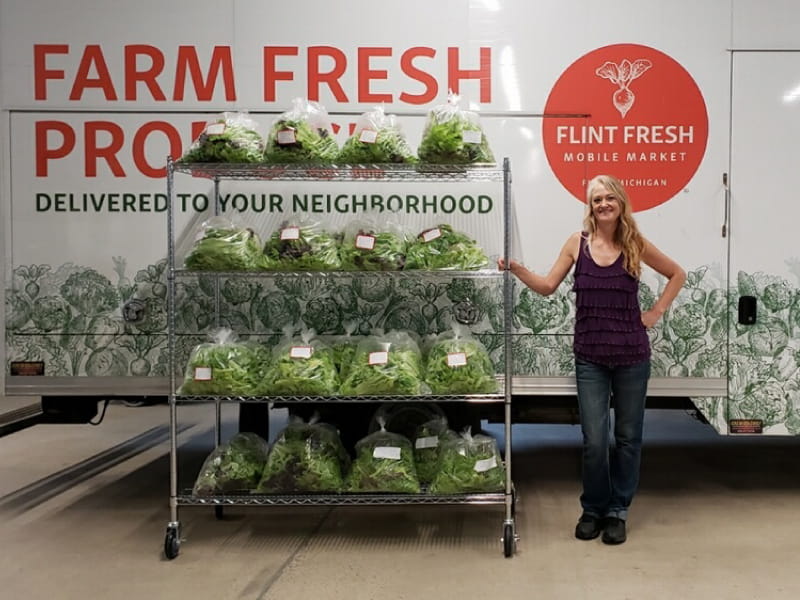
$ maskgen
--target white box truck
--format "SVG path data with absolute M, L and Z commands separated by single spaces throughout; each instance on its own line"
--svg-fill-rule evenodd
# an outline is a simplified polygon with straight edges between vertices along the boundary
M 566 236 L 580 228 L 584 182 L 604 171 L 626 183 L 643 233 L 688 271 L 686 287 L 652 334 L 653 360 L 649 405 L 692 407 L 721 434 L 800 434 L 800 257 L 795 240 L 800 206 L 792 198 L 800 152 L 800 53 L 796 35 L 800 10 L 793 2 L 612 0 L 602 4 L 576 0 L 457 0 L 387 4 L 356 0 L 335 4 L 304 0 L 283 4 L 244 0 L 199 5 L 185 0 L 123 4 L 45 0 L 4 0 L 0 6 L 0 125 L 3 261 L 5 265 L 3 375 L 5 395 L 39 395 L 52 419 L 86 421 L 102 398 L 167 396 L 165 158 L 180 156 L 208 122 L 223 112 L 247 112 L 265 131 L 294 98 L 308 98 L 326 106 L 342 144 L 359 114 L 378 105 L 399 118 L 412 145 L 418 144 L 428 111 L 457 92 L 463 108 L 477 112 L 496 158 L 509 157 L 513 176 L 514 256 L 536 271 L 549 268 Z M 457 303 L 484 318 L 487 341 L 496 330 L 496 299 L 465 283 L 410 291 L 362 285 L 325 302 L 302 289 L 230 286 L 222 291 L 226 325 L 233 328 L 272 327 L 290 321 L 328 333 L 402 325 L 422 335 L 438 332 Z M 443 206 L 439 187 L 286 183 L 222 186 L 221 214 L 265 227 L 298 210 L 335 226 L 378 210 L 353 198 L 374 198 L 382 210 L 391 195 L 422 210 L 383 210 L 382 216 L 420 226 L 448 221 L 473 233 L 494 256 L 501 252 L 501 232 L 485 218 L 502 207 L 502 189 L 473 185 L 446 192 L 472 201 Z M 520 421 L 575 416 L 571 350 L 572 295 L 566 283 L 553 297 L 541 298 L 518 286 L 514 314 L 514 418 Z M 189 240 L 214 205 L 211 182 L 185 176 L 177 182 L 176 207 L 180 240 Z M 198 280 L 177 318 L 201 337 L 210 330 L 210 293 Z M 650 302 L 662 283 L 653 273 L 644 273 L 641 300 Z M 328 201 L 333 194 L 352 199 L 346 206 Z

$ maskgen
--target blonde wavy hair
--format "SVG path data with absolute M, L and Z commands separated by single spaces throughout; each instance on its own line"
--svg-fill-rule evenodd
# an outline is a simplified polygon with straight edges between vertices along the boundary
M 621 182 L 613 176 L 607 175 L 597 175 L 588 182 L 586 190 L 586 208 L 583 223 L 585 231 L 589 233 L 590 237 L 596 232 L 597 228 L 592 209 L 592 198 L 597 187 L 601 185 L 617 197 L 620 210 L 620 216 L 614 237 L 614 242 L 621 247 L 623 258 L 623 268 L 632 276 L 638 279 L 641 274 L 641 259 L 645 246 L 645 241 L 639 230 L 635 220 L 628 196 Z

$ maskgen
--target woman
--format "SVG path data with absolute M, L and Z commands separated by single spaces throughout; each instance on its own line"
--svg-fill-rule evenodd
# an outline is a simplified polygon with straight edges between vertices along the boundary
M 645 401 L 650 369 L 650 346 L 646 329 L 653 327 L 668 308 L 684 284 L 686 276 L 682 268 L 641 235 L 634 220 L 629 200 L 622 184 L 611 175 L 599 175 L 588 183 L 584 230 L 570 235 L 548 275 L 535 274 L 514 260 L 509 261 L 508 269 L 528 287 L 540 295 L 551 295 L 575 265 L 574 288 L 576 295 L 574 350 L 577 390 L 583 440 L 582 469 L 583 492 L 580 498 L 583 511 L 575 530 L 575 537 L 584 540 L 594 539 L 603 532 L 602 542 L 618 545 L 626 540 L 626 521 L 629 507 L 638 485 Z M 643 262 L 668 280 L 663 292 L 649 310 L 641 311 L 638 300 L 638 286 Z M 609 448 L 610 400 L 612 396 L 615 410 L 614 449 Z M 500 258 L 499 267 L 505 269 L 504 261 Z

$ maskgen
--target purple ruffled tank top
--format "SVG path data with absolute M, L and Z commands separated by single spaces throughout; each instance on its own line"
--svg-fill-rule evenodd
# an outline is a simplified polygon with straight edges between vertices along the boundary
M 596 264 L 587 249 L 587 233 L 581 235 L 580 249 L 575 266 L 573 290 L 576 294 L 576 316 L 573 348 L 576 357 L 591 362 L 608 366 L 632 365 L 648 360 L 650 356 L 650 344 L 646 329 L 641 320 L 641 311 L 638 299 L 639 281 L 625 271 L 621 254 L 613 264 L 604 267 Z

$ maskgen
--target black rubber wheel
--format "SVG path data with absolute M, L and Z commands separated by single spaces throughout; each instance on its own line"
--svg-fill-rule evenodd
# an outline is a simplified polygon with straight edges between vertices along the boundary
M 223 507 L 219 505 L 215 505 L 214 509 L 215 517 L 218 520 L 223 520 L 224 516 L 224 514 Z
M 164 544 L 164 554 L 167 559 L 172 560 L 178 556 L 180 547 L 180 542 L 176 529 L 169 528 L 166 534 Z
M 503 538 L 504 556 L 507 558 L 512 557 L 514 553 L 515 547 L 515 542 L 514 529 L 512 524 L 504 524 L 504 531 Z

